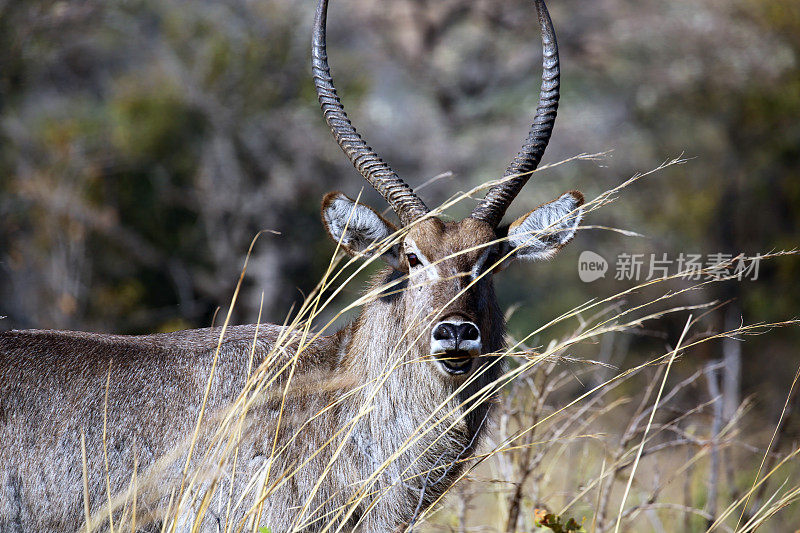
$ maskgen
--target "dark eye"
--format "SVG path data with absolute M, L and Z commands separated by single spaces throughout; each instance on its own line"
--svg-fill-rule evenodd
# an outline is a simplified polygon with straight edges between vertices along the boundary
M 500 260 L 501 256 L 495 252 L 491 252 L 488 256 L 485 262 L 482 270 L 491 269 L 496 268 L 496 263 Z
M 408 253 L 407 256 L 408 263 L 410 267 L 414 267 L 420 264 L 420 262 L 417 256 L 413 253 Z

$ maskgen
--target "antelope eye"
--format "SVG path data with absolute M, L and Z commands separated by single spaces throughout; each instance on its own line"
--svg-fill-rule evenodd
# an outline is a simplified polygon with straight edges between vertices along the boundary
M 420 262 L 417 256 L 413 253 L 408 253 L 407 256 L 408 263 L 410 267 L 414 267 L 420 264 Z
M 501 255 L 495 252 L 491 252 L 488 256 L 484 264 L 483 270 L 496 268 L 497 267 L 496 263 L 501 259 Z

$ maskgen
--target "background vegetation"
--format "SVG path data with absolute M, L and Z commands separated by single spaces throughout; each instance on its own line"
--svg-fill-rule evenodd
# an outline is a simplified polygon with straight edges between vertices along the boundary
M 229 300 L 250 241 L 260 228 L 281 232 L 259 238 L 234 321 L 255 321 L 263 293 L 265 320 L 280 322 L 322 275 L 332 250 L 319 221 L 319 201 L 326 191 L 339 188 L 354 197 L 364 185 L 331 138 L 320 115 L 310 78 L 309 43 L 314 1 L 61 1 L 0 2 L 0 312 L 2 329 L 35 327 L 137 333 L 206 326 Z M 797 248 L 800 215 L 800 6 L 794 0 L 550 1 L 561 48 L 563 97 L 546 164 L 582 153 L 610 152 L 600 160 L 571 162 L 537 173 L 512 207 L 510 219 L 570 188 L 580 189 L 590 198 L 681 153 L 688 161 L 645 178 L 622 190 L 616 203 L 593 213 L 586 223 L 634 230 L 644 237 L 587 229 L 553 263 L 514 267 L 497 278 L 500 302 L 518 307 L 510 319 L 510 333 L 520 336 L 583 302 L 622 291 L 636 283 L 614 279 L 616 258 L 623 253 L 652 255 L 676 260 L 680 253 L 760 253 Z M 540 56 L 534 10 L 528 0 L 336 0 L 329 21 L 331 63 L 350 115 L 371 143 L 412 186 L 451 171 L 422 191 L 429 206 L 500 174 L 525 136 L 537 98 Z M 735 420 L 754 447 L 764 452 L 799 363 L 797 328 L 785 328 L 741 342 L 722 339 L 706 342 L 676 360 L 671 379 L 676 383 L 708 368 L 677 396 L 687 407 L 718 399 L 726 421 Z M 761 263 L 758 279 L 717 283 L 679 296 L 680 305 L 726 302 L 699 317 L 698 330 L 720 331 L 745 323 L 774 322 L 798 316 L 800 261 L 792 256 Z M 687 317 L 675 316 L 572 349 L 571 354 L 627 369 L 677 343 Z M 587 284 L 578 279 L 578 255 L 585 250 L 597 251 L 611 263 L 606 278 Z M 800 431 L 793 399 L 773 449 L 779 454 L 796 449 Z M 624 302 L 632 306 L 690 282 L 678 279 L 627 294 Z M 584 392 L 603 378 L 601 369 L 546 400 L 556 405 Z M 565 323 L 529 342 L 533 347 L 573 330 Z M 652 374 L 621 388 L 620 395 L 639 395 Z M 750 399 L 747 418 L 734 415 L 743 399 Z M 383 206 L 372 190 L 364 190 L 369 204 Z M 746 451 L 732 450 L 725 460 L 733 464 Z M 547 504 L 544 493 L 525 505 Z M 462 217 L 471 206 L 462 205 L 451 214 Z M 616 419 L 623 433 L 629 412 Z M 707 502 L 692 503 L 715 515 Z

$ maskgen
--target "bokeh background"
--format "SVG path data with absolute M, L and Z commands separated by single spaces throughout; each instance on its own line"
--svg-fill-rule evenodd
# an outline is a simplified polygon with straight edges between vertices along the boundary
M 172 0 L 0 1 L 0 305 L 0 328 L 49 328 L 136 333 L 209 326 L 217 308 L 229 302 L 251 240 L 261 228 L 281 233 L 262 235 L 255 246 L 233 321 L 255 322 L 263 294 L 263 319 L 279 323 L 319 280 L 333 252 L 318 217 L 322 194 L 335 188 L 355 197 L 365 184 L 332 140 L 319 111 L 310 75 L 310 33 L 314 0 L 182 1 Z M 509 211 L 509 220 L 571 188 L 593 197 L 680 154 L 689 161 L 645 177 L 619 192 L 615 202 L 591 214 L 587 224 L 637 231 L 641 238 L 598 229 L 584 230 L 558 258 L 547 264 L 513 266 L 496 279 L 501 303 L 516 308 L 509 327 L 520 335 L 589 299 L 609 296 L 636 283 L 615 278 L 615 260 L 621 253 L 645 253 L 644 279 L 650 255 L 766 253 L 797 248 L 800 223 L 800 4 L 796 0 L 550 0 L 549 6 L 558 35 L 562 64 L 562 100 L 557 123 L 544 163 L 555 163 L 581 153 L 609 152 L 602 159 L 569 162 L 536 174 Z M 336 81 L 350 115 L 373 147 L 414 187 L 447 172 L 420 193 L 428 205 L 436 205 L 458 191 L 498 177 L 526 134 L 538 96 L 541 55 L 534 8 L 528 0 L 335 0 L 329 18 L 329 52 Z M 775 424 L 799 361 L 797 328 L 784 328 L 741 342 L 709 342 L 683 356 L 675 377 L 715 360 L 739 361 L 732 401 L 752 397 L 765 431 Z M 800 309 L 800 261 L 792 256 L 761 262 L 758 279 L 713 284 L 680 297 L 679 303 L 728 302 L 703 315 L 700 328 L 715 332 L 732 325 L 793 319 Z M 676 342 L 687 317 L 681 314 L 583 348 L 579 354 L 624 368 Z M 578 278 L 578 255 L 586 249 L 600 254 L 611 264 L 605 278 L 587 284 Z M 630 305 L 689 284 L 677 279 L 624 297 Z M 780 445 L 788 447 L 800 437 L 796 419 L 787 425 Z M 532 344 L 545 343 L 569 324 L 557 326 Z M 374 190 L 364 190 L 366 202 L 384 208 Z M 472 206 L 464 203 L 450 212 L 463 217 Z M 361 286 L 355 283 L 344 296 L 352 298 Z

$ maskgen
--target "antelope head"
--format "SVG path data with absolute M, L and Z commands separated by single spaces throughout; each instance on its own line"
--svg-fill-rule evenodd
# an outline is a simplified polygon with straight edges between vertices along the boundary
M 445 377 L 465 376 L 475 369 L 478 355 L 499 351 L 503 346 L 504 323 L 493 289 L 492 275 L 503 269 L 514 259 L 539 260 L 550 258 L 573 238 L 582 215 L 583 195 L 576 191 L 570 191 L 522 216 L 509 225 L 502 225 L 501 221 L 507 209 L 537 167 L 548 143 L 555 120 L 559 96 L 559 64 L 556 38 L 548 12 L 542 0 L 535 0 L 543 41 L 543 71 L 539 103 L 528 137 L 505 171 L 505 178 L 489 189 L 484 198 L 468 217 L 460 221 L 444 221 L 433 215 L 420 198 L 366 143 L 349 120 L 334 87 L 326 52 L 326 24 L 328 0 L 320 0 L 316 14 L 312 46 L 313 76 L 324 117 L 339 145 L 362 176 L 383 196 L 399 218 L 403 227 L 398 228 L 371 208 L 357 203 L 340 192 L 327 193 L 322 204 L 322 219 L 331 237 L 351 255 L 368 255 L 375 250 L 375 243 L 386 242 L 400 229 L 403 240 L 390 247 L 383 246 L 381 258 L 391 267 L 394 279 L 405 279 L 400 308 L 405 325 L 414 333 L 408 339 L 420 344 L 420 349 L 435 356 L 434 362 Z

